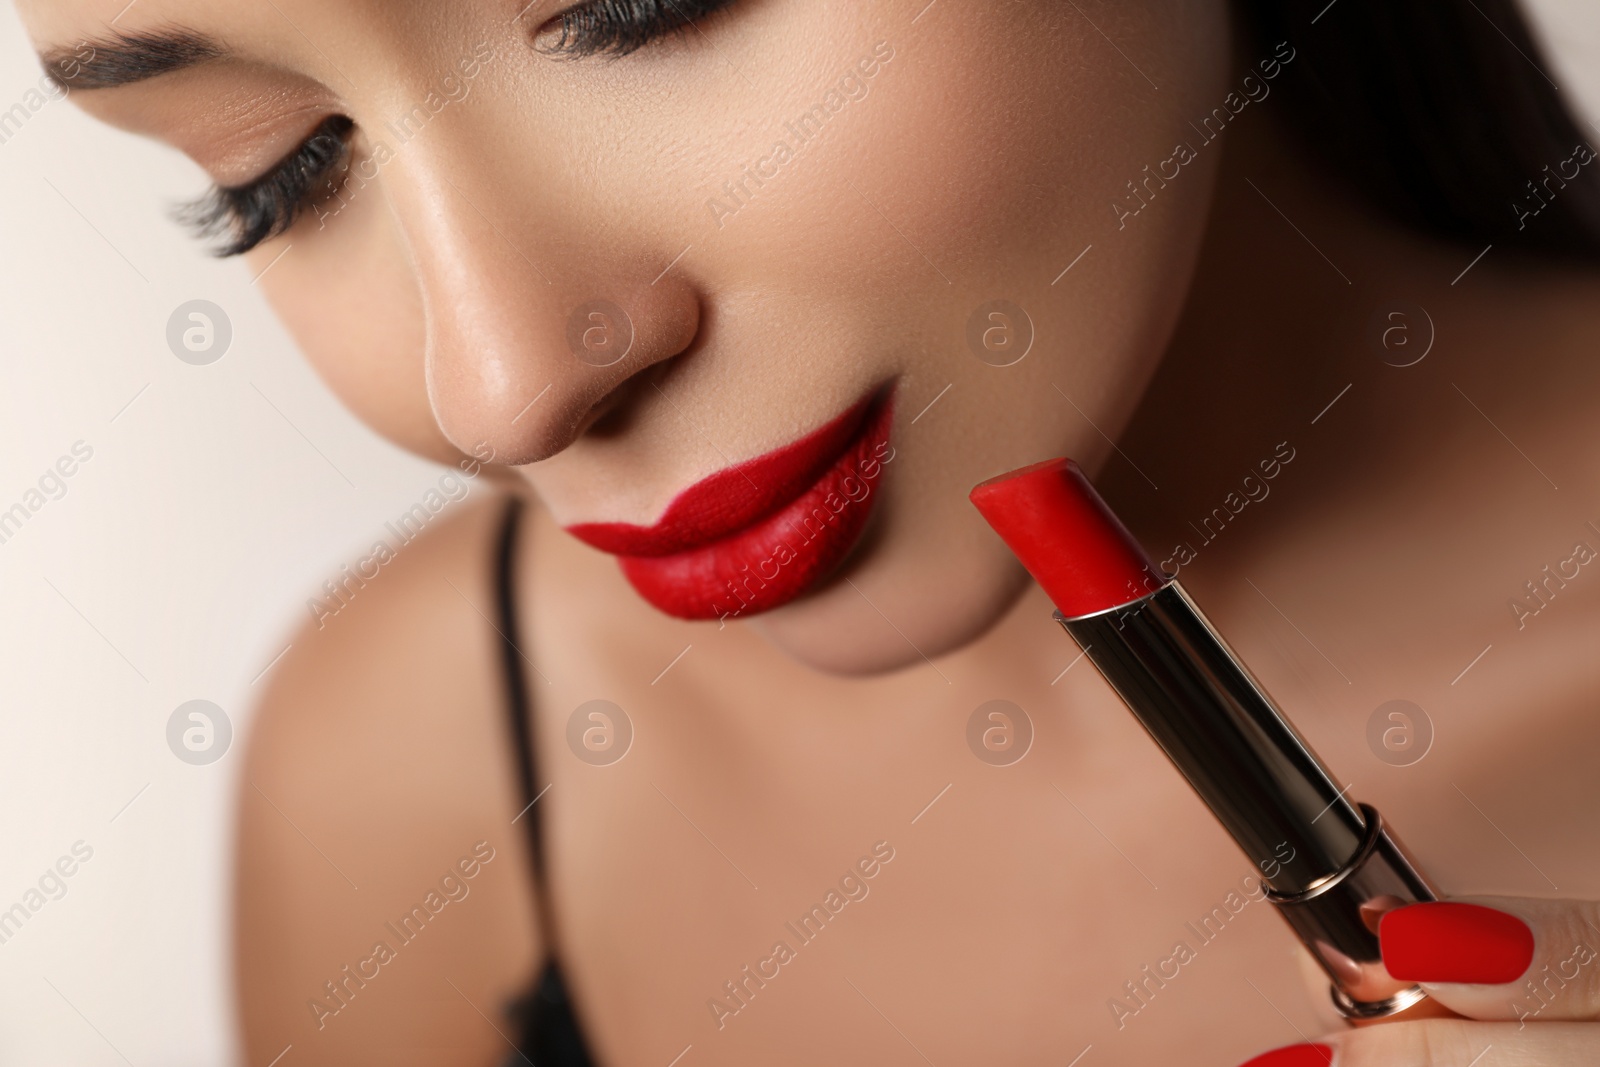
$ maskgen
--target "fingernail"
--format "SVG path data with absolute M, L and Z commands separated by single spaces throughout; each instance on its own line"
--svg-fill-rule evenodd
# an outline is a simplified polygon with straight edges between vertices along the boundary
M 1517 917 L 1480 905 L 1452 902 L 1428 902 L 1413 904 L 1384 914 L 1379 927 L 1380 948 L 1385 966 L 1391 976 L 1400 980 L 1442 983 L 1504 984 L 1518 979 L 1528 968 L 1534 956 L 1534 939 L 1531 929 Z
M 1300 1044 L 1269 1051 L 1245 1063 L 1240 1067 L 1328 1067 L 1333 1061 L 1333 1048 L 1322 1044 Z

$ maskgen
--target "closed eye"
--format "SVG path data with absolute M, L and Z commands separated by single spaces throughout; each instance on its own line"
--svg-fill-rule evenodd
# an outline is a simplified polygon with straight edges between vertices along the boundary
M 201 239 L 224 239 L 213 251 L 219 257 L 237 256 L 290 229 L 306 209 L 335 193 L 348 165 L 350 153 L 349 138 L 355 123 L 343 115 L 333 115 L 326 119 L 289 155 L 259 177 L 241 185 L 216 187 L 202 196 L 178 207 L 174 215 Z
M 737 0 L 589 0 L 546 21 L 534 34 L 536 48 L 543 54 L 571 58 L 604 55 L 619 57 L 633 52 L 667 35 L 688 33 L 701 20 L 732 5 Z
M 240 255 L 289 230 L 308 208 L 336 193 L 349 164 L 353 120 L 337 114 L 323 121 L 292 153 L 256 179 L 240 185 L 218 187 L 176 209 L 177 218 L 203 239 L 223 238 L 213 254 L 224 257 Z M 626 56 L 666 36 L 691 32 L 703 20 L 733 5 L 738 0 L 589 0 L 548 19 L 534 34 L 534 45 L 541 54 L 573 59 L 601 55 L 616 57 Z

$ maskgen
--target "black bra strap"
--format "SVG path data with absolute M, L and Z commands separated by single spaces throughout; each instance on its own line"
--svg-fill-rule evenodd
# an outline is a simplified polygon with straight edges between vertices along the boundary
M 535 888 L 536 916 L 546 947 L 546 958 L 530 989 L 506 1008 L 517 1032 L 516 1055 L 505 1062 L 516 1067 L 535 1062 L 542 1067 L 594 1067 L 556 957 L 553 920 L 545 879 L 545 859 L 540 811 L 534 802 L 539 795 L 534 724 L 516 608 L 515 562 L 520 520 L 525 509 L 522 499 L 514 496 L 507 501 L 494 557 L 494 583 L 506 701 L 523 805 L 517 819 L 525 824 Z
M 524 657 L 518 623 L 515 590 L 515 558 L 520 520 L 525 506 L 518 496 L 510 496 L 504 512 L 494 560 L 497 617 L 506 700 L 523 807 L 517 819 L 525 824 L 535 885 L 540 888 L 539 897 L 543 901 L 544 852 L 540 818 L 532 805 L 538 796 L 536 755 L 528 684 L 522 661 Z

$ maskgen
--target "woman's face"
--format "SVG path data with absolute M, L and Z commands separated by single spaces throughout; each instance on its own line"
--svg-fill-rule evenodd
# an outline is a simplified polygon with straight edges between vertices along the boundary
M 320 148 L 337 144 L 334 115 L 353 121 L 344 168 L 314 178 L 295 224 L 246 253 L 268 297 L 325 379 L 359 416 L 402 447 L 449 464 L 487 456 L 529 485 L 557 521 L 599 547 L 636 555 L 623 568 L 645 599 L 679 616 L 752 619 L 776 646 L 817 668 L 853 674 L 886 670 L 968 643 L 997 619 L 1023 587 L 1023 573 L 965 499 L 975 482 L 1025 463 L 1066 453 L 1096 467 L 1155 367 L 1181 304 L 1206 217 L 1218 148 L 1204 149 L 1171 180 L 1151 176 L 1227 92 L 1227 15 L 1221 0 L 598 0 L 272 0 L 22 0 L 23 17 L 80 105 L 112 123 L 161 138 L 191 155 L 221 187 L 239 187 L 267 175 L 321 127 Z M 607 27 L 597 8 L 693 17 L 622 56 L 606 50 L 653 33 L 648 17 Z M 189 35 L 142 64 L 116 50 L 178 29 Z M 805 438 L 802 444 L 693 489 L 697 482 Z

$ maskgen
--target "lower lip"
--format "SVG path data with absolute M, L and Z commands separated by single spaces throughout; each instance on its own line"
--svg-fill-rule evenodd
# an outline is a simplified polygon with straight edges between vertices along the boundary
M 773 610 L 813 590 L 831 575 L 860 538 L 875 506 L 884 465 L 894 457 L 888 443 L 892 421 L 892 396 L 874 401 L 858 432 L 831 467 L 797 497 L 743 529 L 705 545 L 666 555 L 618 557 L 624 575 L 646 601 L 665 614 L 688 620 L 729 619 Z
M 1071 460 L 1051 460 L 984 482 L 969 497 L 1060 609 L 1055 615 L 1262 873 L 1273 902 L 1332 978 L 1341 1009 L 1354 1018 L 1399 1013 L 1424 995 L 1384 971 L 1376 934 L 1363 920 L 1362 906 L 1389 896 L 1404 902 L 1435 899 L 1434 893 L 1373 808 L 1353 803 L 1177 583 L 1160 571 Z

